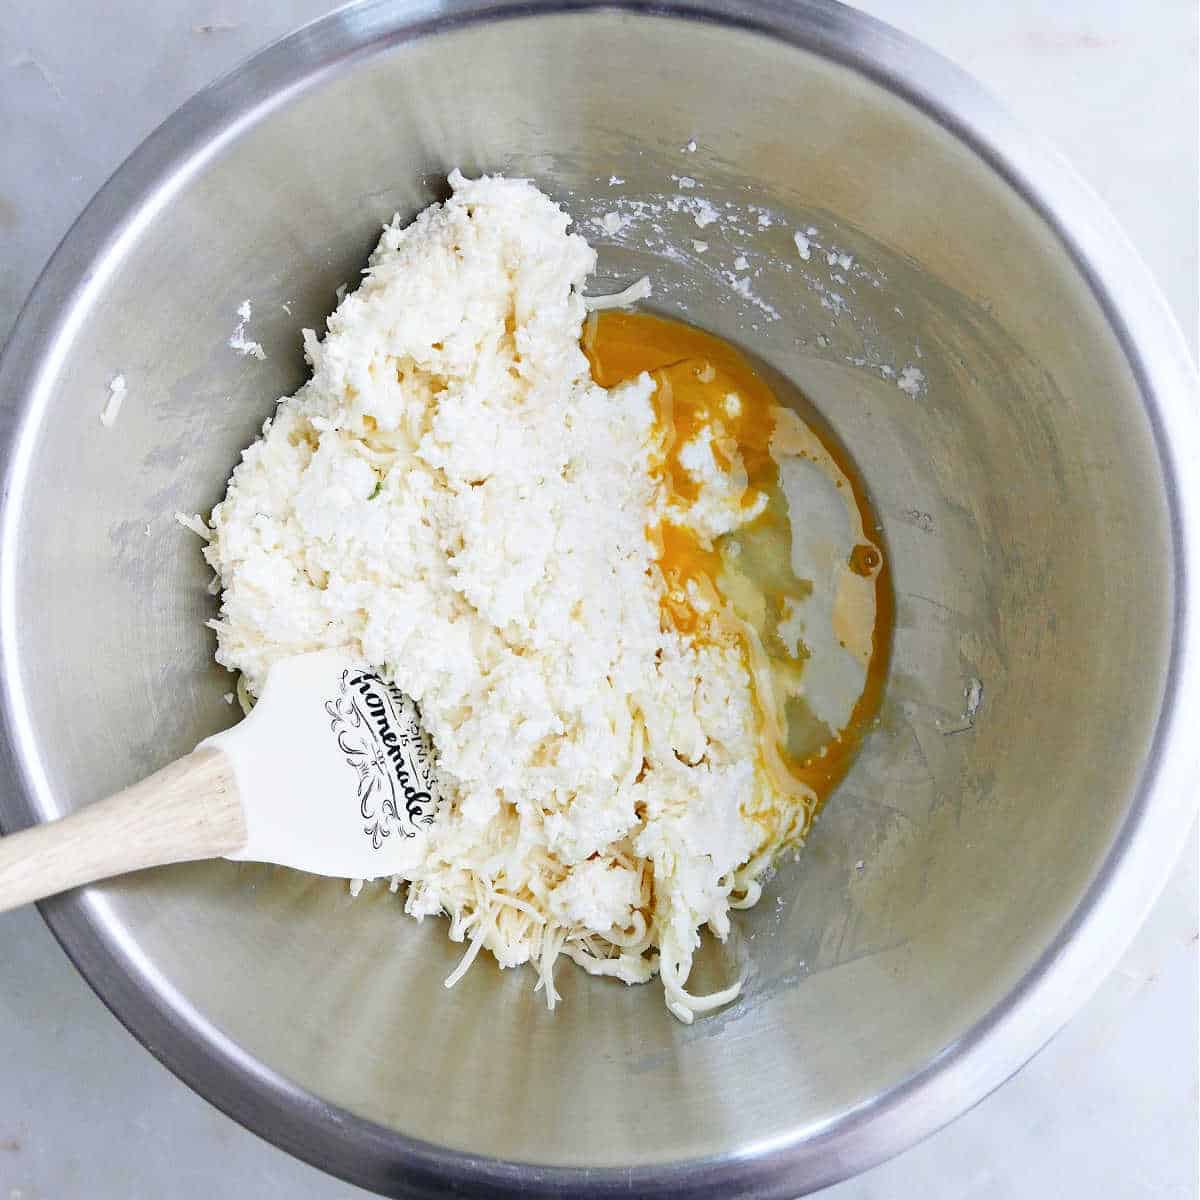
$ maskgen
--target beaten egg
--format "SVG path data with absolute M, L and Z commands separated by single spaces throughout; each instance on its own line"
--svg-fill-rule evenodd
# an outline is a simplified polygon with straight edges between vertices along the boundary
M 693 638 L 711 637 L 718 614 L 732 612 L 740 627 L 760 720 L 760 749 L 816 795 L 813 813 L 845 774 L 864 735 L 878 716 L 889 657 L 893 617 L 891 581 L 879 526 L 860 475 L 835 439 L 785 405 L 742 353 L 722 339 L 678 321 L 644 313 L 609 311 L 590 316 L 581 342 L 596 382 L 607 389 L 648 371 L 655 381 L 654 406 L 664 518 L 650 533 L 666 588 L 661 612 L 664 623 Z M 712 538 L 696 533 L 692 522 L 673 522 L 670 514 L 703 503 L 705 467 L 734 478 L 723 502 L 739 506 L 725 533 L 717 513 Z

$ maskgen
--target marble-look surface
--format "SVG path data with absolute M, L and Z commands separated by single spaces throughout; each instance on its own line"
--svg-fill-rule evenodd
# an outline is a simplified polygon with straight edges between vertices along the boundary
M 885 1165 L 822 1193 L 831 1200 L 1191 1199 L 1197 1196 L 1198 889 L 1195 831 L 1142 933 L 1109 979 L 1070 1025 L 1018 1076 L 950 1127 Z M 0 1200 L 201 1200 L 230 1196 L 270 1200 L 349 1200 L 366 1195 L 295 1161 L 234 1124 L 179 1083 L 121 1028 L 69 965 L 34 911 L 0 915 Z M 859 6 L 926 41 L 980 77 L 1023 119 L 1055 142 L 1110 204 L 1157 276 L 1197 353 L 1197 12 L 1194 0 L 1157 0 L 1151 7 L 1120 0 L 1013 0 L 1001 5 L 963 4 L 956 0 L 864 0 Z M 195 90 L 268 41 L 334 6 L 327 0 L 120 0 L 82 5 L 76 0 L 5 0 L 0 17 L 0 336 L 4 337 L 40 266 L 93 192 L 139 140 Z

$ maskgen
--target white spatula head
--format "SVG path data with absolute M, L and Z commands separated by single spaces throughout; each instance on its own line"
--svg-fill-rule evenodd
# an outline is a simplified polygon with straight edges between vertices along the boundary
M 247 828 L 247 842 L 230 859 L 271 862 L 325 875 L 368 880 L 401 873 L 421 860 L 429 828 L 437 817 L 438 797 L 429 743 L 412 701 L 368 668 L 339 651 L 325 651 L 282 660 L 272 668 L 258 703 L 240 724 L 201 743 L 223 751 L 233 768 Z

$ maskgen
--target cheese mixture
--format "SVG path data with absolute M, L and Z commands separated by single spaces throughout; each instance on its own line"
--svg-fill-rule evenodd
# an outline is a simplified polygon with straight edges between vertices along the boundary
M 304 332 L 312 379 L 280 405 L 232 475 L 206 554 L 223 586 L 216 655 L 256 696 L 275 660 L 318 649 L 348 647 L 416 700 L 436 751 L 440 811 L 404 876 L 406 912 L 418 918 L 446 913 L 451 938 L 467 945 L 452 984 L 483 948 L 504 967 L 532 963 L 552 1007 L 557 956 L 632 984 L 660 977 L 668 1009 L 683 1021 L 736 997 L 738 984 L 702 997 L 686 987 L 703 927 L 722 940 L 730 930 L 730 910 L 758 899 L 759 878 L 781 848 L 800 841 L 820 789 L 787 761 L 786 706 L 802 689 L 776 683 L 772 654 L 797 674 L 805 655 L 800 589 L 761 622 L 752 603 L 737 603 L 735 535 L 767 524 L 787 481 L 776 462 L 819 458 L 820 446 L 789 411 L 776 409 L 750 462 L 736 433 L 745 398 L 730 389 L 719 410 L 678 422 L 671 396 L 687 390 L 660 369 L 600 387 L 581 346 L 589 309 L 581 291 L 597 257 L 557 206 L 527 181 L 453 174 L 451 199 L 385 230 L 360 287 L 340 302 L 323 340 Z M 873 595 L 880 555 L 855 574 Z M 859 693 L 867 661 L 842 639 L 842 655 L 857 664 Z M 688 368 L 701 383 L 717 368 L 700 359 Z M 859 521 L 852 539 L 874 550 Z

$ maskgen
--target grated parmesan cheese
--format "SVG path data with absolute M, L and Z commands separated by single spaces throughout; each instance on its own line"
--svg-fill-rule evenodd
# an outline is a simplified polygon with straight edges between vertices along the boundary
M 643 276 L 621 292 L 609 295 L 583 297 L 585 308 L 590 312 L 616 308 L 627 307 L 640 300 L 650 298 L 652 291 L 649 276 Z

